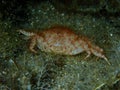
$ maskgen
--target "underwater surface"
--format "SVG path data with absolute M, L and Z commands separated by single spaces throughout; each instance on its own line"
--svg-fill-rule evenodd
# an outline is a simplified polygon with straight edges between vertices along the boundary
M 22 4 L 14 0 L 11 2 L 4 0 L 2 0 L 0 16 L 0 90 L 120 90 L 120 15 L 114 12 L 119 12 L 120 7 L 116 7 L 112 8 L 116 3 L 118 1 L 113 2 L 112 0 L 104 7 L 100 6 L 106 2 L 98 2 L 90 3 L 87 3 L 95 0 L 90 0 L 86 3 L 81 0 L 74 0 L 75 2 L 71 4 L 68 0 L 49 0 L 35 1 L 33 4 L 33 1 L 28 2 L 23 0 Z M 35 31 L 41 31 L 56 25 L 62 25 L 70 28 L 79 35 L 84 35 L 90 39 L 94 43 L 104 49 L 105 55 L 108 59 L 111 64 L 110 66 L 105 60 L 100 58 L 96 60 L 96 56 L 92 55 L 85 60 L 87 53 L 79 53 L 81 54 L 71 56 L 54 54 L 45 52 L 35 47 L 38 53 L 36 54 L 30 52 L 28 46 L 29 40 L 24 40 L 25 37 L 16 30 L 23 29 L 30 29 L 34 32 Z M 82 3 L 81 7 L 79 6 L 81 1 Z M 101 7 L 107 10 L 101 9 Z M 120 2 L 117 3 L 120 5 Z

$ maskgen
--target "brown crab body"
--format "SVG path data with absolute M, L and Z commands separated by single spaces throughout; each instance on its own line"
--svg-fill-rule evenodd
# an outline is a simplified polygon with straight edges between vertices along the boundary
M 38 36 L 39 38 L 35 41 L 37 41 L 37 46 L 43 51 L 47 52 L 51 52 L 59 54 L 72 55 L 74 55 L 84 51 L 84 50 L 80 42 L 82 42 L 76 34 L 71 31 L 66 30 L 68 29 L 61 30 L 61 28 L 56 29 L 55 27 L 55 29 L 51 29 L 44 32 L 42 32 L 42 36 L 44 37 Z
M 110 64 L 105 56 L 104 57 L 103 50 L 97 46 L 93 45 L 86 37 L 82 36 L 80 36 L 75 33 L 70 29 L 66 27 L 56 26 L 57 27 L 53 27 L 48 29 L 41 32 L 28 32 L 23 30 L 19 30 L 21 33 L 29 37 L 31 41 L 30 45 L 29 47 L 32 52 L 36 53 L 35 49 L 34 48 L 36 44 L 37 46 L 40 50 L 47 52 L 50 52 L 58 54 L 69 55 L 75 55 L 80 53 L 84 51 L 85 51 L 89 54 L 84 58 L 88 58 L 91 54 L 92 53 L 97 56 L 103 58 Z

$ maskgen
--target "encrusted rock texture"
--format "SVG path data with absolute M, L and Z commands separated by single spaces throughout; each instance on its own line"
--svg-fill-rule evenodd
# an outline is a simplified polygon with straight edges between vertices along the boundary
M 80 0 L 38 0 L 32 1 L 34 0 L 27 1 L 23 0 L 19 1 L 15 0 L 11 0 L 11 2 L 7 0 L 2 0 L 1 8 L 0 13 L 0 90 L 59 90 L 119 90 L 120 86 L 120 22 L 120 17 L 118 11 L 120 11 L 120 2 L 117 0 L 110 0 L 109 2 L 104 0 L 99 1 L 97 0 L 84 0 L 86 1 Z M 35 54 L 28 49 L 29 42 L 23 35 L 19 34 L 17 30 L 22 29 L 26 29 L 26 30 L 30 29 L 32 31 L 41 31 L 56 25 L 59 25 L 71 28 L 77 35 L 83 35 L 88 38 L 96 45 L 100 46 L 104 51 L 106 56 L 111 64 L 111 65 L 107 64 L 105 60 L 101 59 L 96 59 L 96 56 L 92 55 L 85 60 L 87 54 L 83 52 L 79 54 L 71 56 L 67 55 L 61 55 L 53 53 L 48 53 L 41 50 L 37 48 L 34 49 L 39 53 Z

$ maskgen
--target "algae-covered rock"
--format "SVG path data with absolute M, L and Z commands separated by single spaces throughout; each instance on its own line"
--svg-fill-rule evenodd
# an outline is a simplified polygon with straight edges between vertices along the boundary
M 118 0 L 51 0 L 51 1 L 56 8 L 61 11 L 68 12 L 75 12 L 80 13 L 82 11 L 83 12 L 87 12 L 91 13 L 98 12 L 101 10 L 105 9 L 108 13 L 113 12 L 111 13 L 119 12 L 120 10 L 120 1 Z
M 37 5 L 32 6 L 33 4 L 28 5 L 30 16 L 26 22 L 22 23 L 22 22 L 16 26 L 15 26 L 9 18 L 7 19 L 0 20 L 0 90 L 8 90 L 6 89 L 13 90 L 119 90 L 120 78 L 120 22 L 119 24 L 120 19 L 119 17 L 111 16 L 106 18 L 105 16 L 96 16 L 89 14 L 72 13 L 72 14 L 64 12 L 59 12 L 59 11 L 51 2 L 53 1 L 46 1 L 38 3 Z M 63 25 L 71 28 L 75 32 L 79 35 L 84 35 L 90 39 L 94 43 L 104 49 L 105 54 L 112 65 L 108 65 L 105 60 L 101 59 L 96 59 L 96 57 L 91 55 L 87 60 L 84 59 L 87 54 L 83 52 L 83 53 L 73 56 L 67 56 L 59 55 L 48 53 L 42 51 L 37 48 L 34 48 L 39 52 L 36 54 L 34 54 L 29 51 L 28 46 L 29 40 L 24 40 L 24 36 L 23 36 L 16 31 L 19 29 L 31 29 L 34 31 L 41 31 L 52 26 L 53 25 Z M 82 3 L 81 7 L 85 6 L 83 10 L 92 6 L 101 6 L 103 1 L 88 0 L 93 2 L 92 3 L 84 2 Z M 69 0 L 59 0 L 59 2 L 65 3 Z M 80 2 L 78 3 L 79 0 L 75 0 L 74 3 L 81 4 Z M 72 8 L 71 4 L 72 0 L 70 0 L 69 4 L 70 8 Z M 79 10 L 78 6 L 74 9 Z M 106 7 L 105 8 L 107 11 Z

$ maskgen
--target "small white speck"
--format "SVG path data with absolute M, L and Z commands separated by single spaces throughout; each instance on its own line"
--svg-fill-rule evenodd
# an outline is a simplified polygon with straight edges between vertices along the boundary
M 38 12 L 41 12 L 41 10 L 38 10 Z
M 20 81 L 20 78 L 16 79 L 19 81 Z
M 32 12 L 35 12 L 35 9 L 32 9 Z
M 94 17 L 93 20 L 94 23 L 96 21 Z
M 31 90 L 31 85 L 29 85 L 31 84 L 27 85 L 27 90 Z
M 61 44 L 57 43 L 55 43 L 54 46 L 61 46 Z
M 14 63 L 14 62 L 11 58 L 9 61 L 10 63 Z
M 4 71 L 2 71 L 3 74 L 8 74 Z
M 56 8 L 52 7 L 51 9 L 54 10 Z
M 64 13 L 62 13 L 61 16 L 64 16 Z
M 110 35 L 111 36 L 113 36 L 112 32 Z
M 30 74 L 28 73 L 27 71 L 25 74 L 26 76 Z
M 34 22 L 29 23 L 31 24 L 32 27 L 34 23 Z
M 18 39 L 15 39 L 15 41 L 18 41 Z

